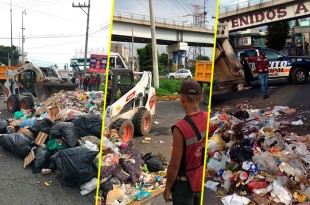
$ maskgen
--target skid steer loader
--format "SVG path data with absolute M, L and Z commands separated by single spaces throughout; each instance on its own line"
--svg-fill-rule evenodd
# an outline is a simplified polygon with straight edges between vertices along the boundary
M 4 84 L 4 88 L 3 92 L 4 96 L 4 101 L 7 102 L 7 107 L 9 111 L 13 113 L 21 109 L 33 109 L 35 100 L 37 103 L 41 102 L 52 94 L 61 90 L 70 90 L 74 91 L 78 85 L 73 84 L 70 82 L 64 82 L 59 76 L 55 70 L 49 67 L 41 68 L 36 66 L 31 63 L 25 63 L 20 67 L 14 70 L 5 70 L 6 81 Z
M 146 135 L 150 132 L 152 124 L 152 119 L 155 115 L 156 97 L 155 88 L 151 87 L 152 77 L 151 72 L 143 71 L 145 72 L 135 73 L 131 69 L 122 68 L 109 68 L 109 76 L 107 98 L 106 104 L 108 105 L 106 110 L 105 127 L 111 129 L 116 129 L 122 141 L 126 143 L 132 140 L 134 133 L 137 135 Z M 141 78 L 136 85 L 134 75 L 142 75 Z

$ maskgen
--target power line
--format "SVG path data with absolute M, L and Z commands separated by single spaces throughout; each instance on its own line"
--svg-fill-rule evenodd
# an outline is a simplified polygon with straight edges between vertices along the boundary
M 136 0 L 139 4 L 143 6 L 145 9 L 149 11 L 149 9 L 142 4 L 139 0 Z

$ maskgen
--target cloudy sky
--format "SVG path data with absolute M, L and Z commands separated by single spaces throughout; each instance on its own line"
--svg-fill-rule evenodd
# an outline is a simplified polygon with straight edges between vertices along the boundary
M 193 17 L 192 15 L 194 11 L 192 5 L 200 5 L 202 9 L 199 11 L 203 13 L 204 1 L 206 7 L 207 15 L 206 20 L 208 26 L 213 26 L 215 23 L 215 19 L 211 17 L 216 15 L 216 0 L 154 0 L 154 12 L 155 16 L 161 18 L 165 18 L 173 20 L 182 21 L 193 22 Z M 115 12 L 124 12 L 137 14 L 149 16 L 149 0 L 115 0 Z M 212 54 L 212 48 L 206 48 L 205 51 L 206 55 L 211 56 Z M 166 50 L 165 46 L 158 46 L 159 52 L 165 52 Z M 129 45 L 130 44 L 126 43 L 125 45 L 128 49 Z M 139 48 L 145 45 L 137 45 Z
M 84 52 L 85 42 L 86 23 L 87 15 L 79 8 L 72 8 L 72 2 L 76 5 L 79 3 L 84 4 L 88 4 L 88 0 L 12 0 L 12 5 L 13 17 L 12 21 L 13 29 L 13 45 L 17 46 L 21 46 L 22 11 L 26 10 L 26 15 L 24 15 L 24 29 L 25 40 L 24 49 L 28 54 L 28 59 L 39 65 L 46 65 L 57 64 L 61 67 L 66 63 L 70 63 L 70 58 L 84 55 L 80 52 Z M 112 0 L 91 0 L 89 35 L 89 52 L 94 53 L 98 53 L 107 52 L 109 36 L 109 27 L 112 4 Z M 0 0 L 0 17 L 1 21 L 0 40 L 0 45 L 10 46 L 10 0 Z

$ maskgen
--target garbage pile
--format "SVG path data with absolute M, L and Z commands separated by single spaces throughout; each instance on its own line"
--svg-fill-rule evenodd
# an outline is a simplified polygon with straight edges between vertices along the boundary
M 134 147 L 132 141 L 128 143 L 122 143 L 118 135 L 116 130 L 111 130 L 105 129 L 105 136 L 103 140 L 101 172 L 99 199 L 99 204 L 113 205 L 120 204 L 130 204 L 136 201 L 140 201 L 149 197 L 156 192 L 161 193 L 160 190 L 163 190 L 165 182 L 166 173 L 166 169 L 164 168 L 167 164 L 164 159 L 160 156 L 153 155 L 150 153 L 143 155 L 138 152 Z
M 74 187 L 80 186 L 82 195 L 87 194 L 96 189 L 97 181 L 99 152 L 102 124 L 102 119 L 101 115 L 103 101 L 102 92 L 95 92 L 79 93 L 70 91 L 66 92 L 62 91 L 53 95 L 41 104 L 36 106 L 33 110 L 22 110 L 14 113 L 14 118 L 4 120 L 0 120 L 0 145 L 4 149 L 13 153 L 24 160 L 24 168 L 31 166 L 33 174 L 48 174 L 54 171 L 61 174 L 61 181 L 63 185 Z
M 217 113 L 210 120 L 210 133 L 208 144 L 208 158 L 205 188 L 206 187 L 216 192 L 220 184 L 224 190 L 225 196 L 221 200 L 224 205 L 263 204 L 297 204 L 310 201 L 310 187 L 309 168 L 310 160 L 309 143 L 310 135 L 300 136 L 293 133 L 286 133 L 284 129 L 288 126 L 303 125 L 302 120 L 294 121 L 285 121 L 281 120 L 282 116 L 296 112 L 296 110 L 285 106 L 277 106 L 270 110 L 262 110 L 256 109 L 244 110 L 240 110 L 232 114 L 225 113 L 221 114 Z

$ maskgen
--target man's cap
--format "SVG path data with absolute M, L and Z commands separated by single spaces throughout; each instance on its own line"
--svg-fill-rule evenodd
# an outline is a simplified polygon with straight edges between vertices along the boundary
M 195 95 L 201 95 L 202 93 L 201 87 L 199 83 L 197 81 L 191 80 L 186 80 L 188 81 L 184 81 L 181 86 L 180 93 L 180 94 Z

